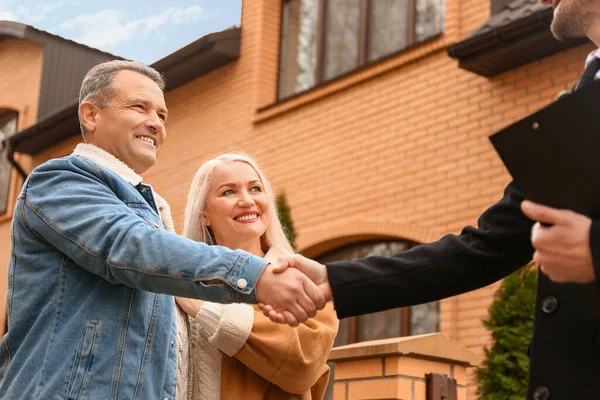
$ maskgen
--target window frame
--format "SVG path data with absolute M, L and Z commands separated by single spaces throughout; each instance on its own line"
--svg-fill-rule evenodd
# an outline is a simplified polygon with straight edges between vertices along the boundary
M 314 255 L 311 257 L 318 262 L 325 264 L 334 261 L 352 260 L 373 255 L 386 256 L 390 256 L 399 252 L 407 251 L 420 244 L 417 242 L 400 237 L 386 237 L 367 238 L 356 241 L 353 240 L 330 249 L 320 254 Z M 362 319 L 363 315 L 359 315 L 345 318 L 344 321 L 347 322 L 347 328 L 340 327 L 340 331 L 338 335 L 344 331 L 346 337 L 340 337 L 341 343 L 335 345 L 340 346 L 364 342 L 365 340 L 360 340 L 361 324 L 369 325 L 368 321 Z M 400 325 L 396 337 L 406 337 L 414 335 L 413 328 L 413 307 L 418 305 L 399 307 L 381 311 L 395 311 L 400 313 L 399 317 Z M 403 249 L 394 248 L 390 249 L 393 253 L 374 253 L 372 248 L 368 252 L 363 251 L 369 247 L 381 245 L 385 245 L 394 244 L 402 245 Z M 440 332 L 441 326 L 441 300 L 429 302 L 424 304 L 431 305 L 435 304 L 435 313 L 437 317 L 437 324 L 435 332 Z M 347 251 L 347 249 L 354 252 L 351 254 L 340 254 L 339 251 Z M 372 338 L 367 340 L 378 340 Z M 390 334 L 394 331 L 390 329 Z
M 13 178 L 14 167 L 8 156 L 6 160 L 9 168 L 6 185 L 6 204 L 3 210 L 0 209 L 0 221 L 3 221 L 7 217 L 11 216 L 14 205 L 13 193 L 14 183 L 14 176 Z M 15 131 L 0 139 L 5 142 L 19 132 L 21 113 L 18 109 L 7 107 L 0 107 L 0 119 L 6 115 L 14 114 Z M 2 151 L 6 150 L 10 151 L 6 148 L 1 148 Z M 12 118 L 8 119 L 12 121 Z
M 400 310 L 400 329 L 398 337 L 407 337 L 413 335 L 412 328 L 412 311 L 411 306 L 396 308 Z M 361 327 L 360 316 L 349 317 L 348 338 L 348 344 L 352 344 L 362 342 L 359 338 L 359 332 Z M 439 332 L 440 326 L 440 305 L 441 300 L 430 302 L 437 304 L 438 328 L 437 332 Z
M 330 82 L 336 81 L 378 62 L 408 50 L 416 45 L 426 42 L 440 35 L 444 32 L 445 28 L 437 34 L 420 42 L 416 42 L 416 4 L 417 0 L 408 0 L 408 15 L 407 38 L 406 46 L 400 49 L 391 52 L 373 60 L 368 60 L 370 18 L 372 0 L 359 0 L 360 2 L 358 53 L 358 61 L 356 67 L 327 80 L 324 79 L 324 65 L 326 36 L 327 4 L 328 0 L 318 0 L 319 14 L 317 25 L 317 40 L 315 77 L 315 83 L 311 88 L 292 93 L 286 96 L 281 95 L 283 51 L 283 39 L 284 23 L 286 25 L 284 9 L 286 3 L 293 1 L 302 1 L 300 0 L 282 0 L 280 9 L 279 40 L 279 52 L 277 74 L 277 83 L 276 88 L 277 98 L 277 102 L 281 102 L 312 90 Z
M 410 307 L 400 307 L 401 319 L 399 337 L 404 337 L 411 336 L 411 311 Z M 348 344 L 353 344 L 361 342 L 358 339 L 360 327 L 360 321 L 359 316 L 354 316 L 349 319 Z

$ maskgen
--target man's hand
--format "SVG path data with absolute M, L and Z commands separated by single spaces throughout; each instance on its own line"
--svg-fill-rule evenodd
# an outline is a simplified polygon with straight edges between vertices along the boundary
M 278 274 L 282 273 L 289 268 L 294 268 L 300 271 L 316 284 L 320 291 L 325 295 L 326 301 L 332 301 L 332 293 L 328 279 L 327 270 L 325 266 L 313 260 L 311 260 L 298 254 L 290 256 L 280 257 L 278 266 L 273 269 L 273 273 Z M 269 317 L 273 322 L 280 323 L 289 323 L 289 317 L 275 309 L 272 304 L 265 302 L 260 302 L 259 305 L 265 316 Z
M 193 318 L 195 318 L 200 310 L 204 302 L 205 301 L 201 300 L 179 297 L 174 297 L 177 303 L 187 314 Z
M 590 283 L 596 279 L 593 264 L 590 246 L 590 231 L 592 222 L 590 218 L 569 210 L 560 210 L 523 200 L 521 207 L 524 214 L 531 219 L 538 222 L 532 227 L 531 240 L 535 251 L 533 259 L 540 265 L 540 269 L 554 282 Z M 550 224 L 550 226 L 545 226 L 541 223 Z
M 320 288 L 305 275 L 299 271 L 292 268 L 281 268 L 276 275 L 273 271 L 275 267 L 271 264 L 268 264 L 256 285 L 256 294 L 257 298 L 260 303 L 270 305 L 272 310 L 280 316 L 279 323 L 286 323 L 293 327 L 298 326 L 300 322 L 304 322 L 310 317 L 314 317 L 318 311 L 324 308 L 327 302 L 327 298 Z

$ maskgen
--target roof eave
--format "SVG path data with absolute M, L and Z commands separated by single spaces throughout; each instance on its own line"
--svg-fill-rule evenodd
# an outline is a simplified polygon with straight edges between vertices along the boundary
M 74 44 L 78 46 L 101 54 L 105 54 L 109 59 L 123 59 L 120 57 L 112 54 L 66 38 L 51 33 L 26 24 L 13 21 L 2 20 L 0 23 L 0 40 L 7 39 L 14 39 L 27 40 L 44 45 L 50 40 L 55 39 L 60 41 Z
M 44 149 L 80 132 L 78 117 L 78 100 L 76 99 L 63 107 L 46 116 L 35 124 L 25 129 L 8 139 L 9 144 L 14 151 L 27 154 L 35 154 Z M 43 131 L 48 134 L 42 135 Z
M 209 34 L 189 44 L 173 53 L 154 63 L 151 66 L 164 75 L 166 82 L 166 91 L 172 90 L 188 82 L 213 70 L 221 67 L 238 59 L 240 55 L 240 50 L 241 28 L 234 27 L 226 30 Z
M 150 65 L 165 76 L 166 84 L 166 91 L 170 91 L 200 76 L 234 61 L 238 59 L 240 54 L 240 47 L 241 29 L 236 27 L 219 32 L 209 34 L 197 40 L 156 62 Z M 77 111 L 78 107 L 78 98 L 74 100 L 25 129 L 7 140 L 13 151 L 32 155 L 61 141 L 80 133 Z
M 459 60 L 459 67 L 485 77 L 491 78 L 501 73 L 584 43 L 588 39 L 582 39 L 559 41 L 553 37 L 549 29 L 553 16 L 553 9 L 545 9 L 529 16 L 505 25 L 468 38 L 462 41 L 449 46 L 448 51 L 449 56 Z

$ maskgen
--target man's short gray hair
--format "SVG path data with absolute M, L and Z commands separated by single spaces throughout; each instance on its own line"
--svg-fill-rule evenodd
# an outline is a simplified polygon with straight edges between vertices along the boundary
M 125 70 L 136 72 L 149 78 L 157 84 L 161 91 L 164 91 L 165 85 L 164 79 L 160 73 L 154 69 L 144 64 L 132 61 L 114 60 L 99 64 L 92 68 L 86 75 L 83 80 L 79 96 L 79 105 L 86 101 L 94 104 L 99 107 L 110 107 L 110 101 L 114 95 L 118 92 L 118 88 L 115 82 L 114 77 L 117 72 Z M 86 138 L 86 131 L 81 120 L 81 116 L 79 113 L 80 126 L 84 141 Z

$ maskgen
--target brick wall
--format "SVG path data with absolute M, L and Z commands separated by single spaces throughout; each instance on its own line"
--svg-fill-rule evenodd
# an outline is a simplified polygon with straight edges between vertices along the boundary
M 0 112 L 4 109 L 11 109 L 19 112 L 18 126 L 17 130 L 21 130 L 33 124 L 37 117 L 42 65 L 43 49 L 40 45 L 24 40 L 0 40 L 0 104 Z M 14 170 L 11 175 L 11 184 L 9 198 L 9 206 L 6 214 L 0 216 L 0 242 L 3 246 L 0 255 L 0 289 L 0 332 L 5 331 L 6 303 L 6 297 L 2 294 L 6 293 L 7 283 L 6 279 L 8 259 L 8 250 L 10 243 L 10 223 L 12 215 L 12 208 L 19 188 L 22 183 L 21 179 Z
M 333 373 L 334 385 L 333 400 L 383 399 L 426 400 L 426 374 L 439 374 L 455 381 L 457 400 L 467 400 L 467 386 L 466 367 L 479 363 L 479 358 L 459 344 L 446 338 L 439 334 L 431 334 L 404 338 L 398 338 L 366 342 L 340 347 L 333 350 L 330 357 L 334 364 Z
M 286 192 L 295 225 L 298 246 L 311 256 L 361 238 L 390 237 L 428 242 L 450 232 L 457 233 L 465 224 L 474 224 L 479 214 L 500 197 L 510 178 L 487 139 L 491 133 L 551 102 L 559 91 L 570 87 L 582 70 L 584 57 L 593 48 L 582 46 L 488 79 L 460 70 L 444 51 L 447 45 L 464 37 L 489 17 L 489 3 L 472 0 L 447 0 L 446 31 L 442 37 L 282 103 L 268 106 L 276 101 L 279 30 L 281 3 L 277 0 L 243 1 L 241 55 L 239 60 L 193 81 L 167 94 L 166 99 L 169 106 L 168 139 L 156 166 L 146 174 L 146 179 L 171 203 L 177 227 L 180 231 L 188 187 L 196 170 L 206 157 L 232 150 L 243 150 L 257 157 L 276 188 Z M 494 290 L 493 286 L 441 301 L 441 332 L 480 355 L 490 338 L 480 322 L 487 312 Z M 32 158 L 32 166 L 52 156 L 67 154 L 79 139 L 73 138 Z M 7 224 L 0 226 L 0 260 L 6 260 L 8 252 Z M 469 386 L 468 399 L 475 398 L 474 386 Z M 3 52 L 0 44 L 0 64 Z
M 426 389 L 425 376 L 430 373 L 441 374 L 451 377 L 457 376 L 457 399 L 466 400 L 466 375 L 464 366 L 455 366 L 442 362 L 431 361 L 408 356 L 394 356 L 343 362 L 336 365 L 336 369 L 333 400 L 372 399 L 404 399 L 425 400 Z
M 279 24 L 278 2 L 244 2 L 242 56 L 235 64 L 205 76 L 168 95 L 167 100 L 173 113 L 169 122 L 169 142 L 156 168 L 149 172 L 148 177 L 172 204 L 176 219 L 180 224 L 187 186 L 203 157 L 241 148 L 257 157 L 277 188 L 286 192 L 297 232 L 297 244 L 312 256 L 331 247 L 321 245 L 328 240 L 341 245 L 362 236 L 389 236 L 429 242 L 449 232 L 458 232 L 465 224 L 474 224 L 481 212 L 501 196 L 509 177 L 487 139 L 491 133 L 549 103 L 560 90 L 568 88 L 575 82 L 590 46 L 584 46 L 505 73 L 490 80 L 459 69 L 456 62 L 446 55 L 444 45 L 465 35 L 489 17 L 489 7 L 481 2 L 449 0 L 446 26 L 451 32 L 437 42 L 431 43 L 288 101 L 257 112 L 260 107 L 275 102 L 277 56 L 272 50 L 277 38 L 264 34 L 276 32 L 273 26 L 254 27 L 251 23 Z M 441 331 L 481 355 L 490 338 L 480 322 L 486 316 L 495 286 L 441 301 Z M 477 398 L 472 384 L 468 391 L 469 398 Z M 248 56 L 253 52 L 264 53 L 264 57 Z M 254 82 L 259 86 L 247 87 L 248 82 Z

